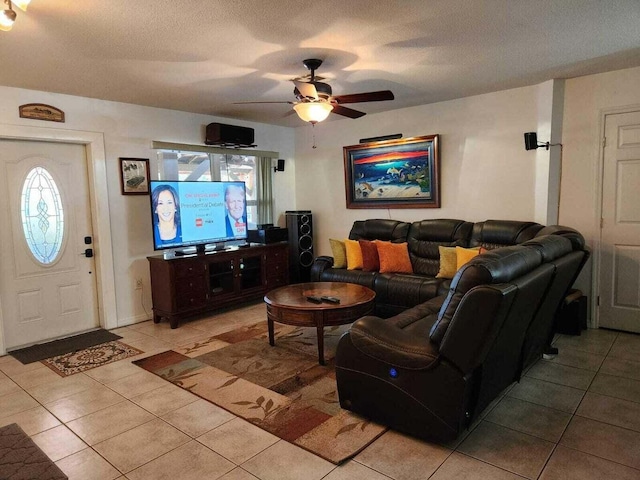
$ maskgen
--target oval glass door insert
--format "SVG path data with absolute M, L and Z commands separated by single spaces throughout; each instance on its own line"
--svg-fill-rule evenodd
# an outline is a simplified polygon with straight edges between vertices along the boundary
M 23 231 L 29 249 L 36 260 L 44 265 L 52 264 L 60 254 L 64 235 L 64 214 L 60 192 L 52 176 L 44 167 L 39 166 L 31 169 L 27 175 L 23 185 L 21 199 L 21 214 Z

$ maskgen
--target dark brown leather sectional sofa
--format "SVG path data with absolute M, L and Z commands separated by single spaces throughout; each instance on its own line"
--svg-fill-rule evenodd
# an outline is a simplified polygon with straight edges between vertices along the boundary
M 519 244 L 531 239 L 538 234 L 545 234 L 554 231 L 571 231 L 565 227 L 546 227 L 534 222 L 503 220 L 491 220 L 475 223 L 453 219 L 438 219 L 426 220 L 410 223 L 386 219 L 371 219 L 354 222 L 348 237 L 353 240 L 381 240 L 396 243 L 407 242 L 410 257 L 414 274 L 366 272 L 359 270 L 350 270 L 333 268 L 333 258 L 328 256 L 320 256 L 315 259 L 311 269 L 311 281 L 336 281 L 361 284 L 376 291 L 376 315 L 386 317 L 394 315 L 437 296 L 447 294 L 451 280 L 435 278 L 439 270 L 439 246 L 483 247 L 490 249 Z
M 354 281 L 372 286 L 385 303 L 381 311 L 402 310 L 389 318 L 371 315 L 357 320 L 339 342 L 336 357 L 336 375 L 341 406 L 399 430 L 428 440 L 451 441 L 465 428 L 511 383 L 518 380 L 524 369 L 540 357 L 552 334 L 554 314 L 589 256 L 582 236 L 574 229 L 558 226 L 544 227 L 536 223 L 490 220 L 475 224 L 454 220 L 428 220 L 405 226 L 384 221 L 368 220 L 353 226 L 351 236 L 398 232 L 406 228 L 414 271 L 418 264 L 423 272 L 437 272 L 435 260 L 438 245 L 486 246 L 490 251 L 476 257 L 462 267 L 449 282 L 423 275 L 380 274 L 321 268 L 321 263 L 330 263 L 330 259 L 319 259 L 314 272 L 316 281 Z M 398 241 L 391 235 L 384 240 Z M 430 232 L 429 226 L 435 226 L 435 232 Z

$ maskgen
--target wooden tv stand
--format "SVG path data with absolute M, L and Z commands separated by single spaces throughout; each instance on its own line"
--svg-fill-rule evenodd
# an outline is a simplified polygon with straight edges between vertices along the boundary
M 289 283 L 288 246 L 286 242 L 265 245 L 254 245 L 244 248 L 232 247 L 226 250 L 181 256 L 158 255 L 149 257 L 154 323 L 158 323 L 165 317 L 169 320 L 171 328 L 177 328 L 182 318 L 262 297 L 270 290 Z

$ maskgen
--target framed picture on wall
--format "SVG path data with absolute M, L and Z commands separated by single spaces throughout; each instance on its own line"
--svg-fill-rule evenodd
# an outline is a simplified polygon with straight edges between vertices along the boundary
M 150 178 L 149 169 L 149 159 L 131 158 L 120 157 L 121 189 L 122 195 L 148 195 Z
M 369 143 L 343 147 L 345 175 L 346 205 L 349 209 L 366 208 L 440 208 L 439 155 L 439 135 L 432 135 Z

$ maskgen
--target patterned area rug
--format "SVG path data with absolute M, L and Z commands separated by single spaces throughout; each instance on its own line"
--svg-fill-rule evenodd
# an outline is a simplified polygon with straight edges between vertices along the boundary
M 341 408 L 338 400 L 333 358 L 338 340 L 349 325 L 325 328 L 325 350 L 326 366 L 318 365 L 316 328 L 299 328 L 276 324 L 275 347 L 268 344 L 266 321 L 220 335 L 186 348 L 182 352 L 170 351 L 132 362 L 139 366 L 245 419 L 279 437 L 306 449 L 331 462 L 338 464 L 355 455 L 386 431 L 386 427 L 378 425 Z
M 16 423 L 0 428 L 0 478 L 4 480 L 63 480 L 69 478 L 47 456 Z
M 74 352 L 49 358 L 41 361 L 42 363 L 61 376 L 64 377 L 89 370 L 112 362 L 143 353 L 142 351 L 118 341 L 112 341 Z

